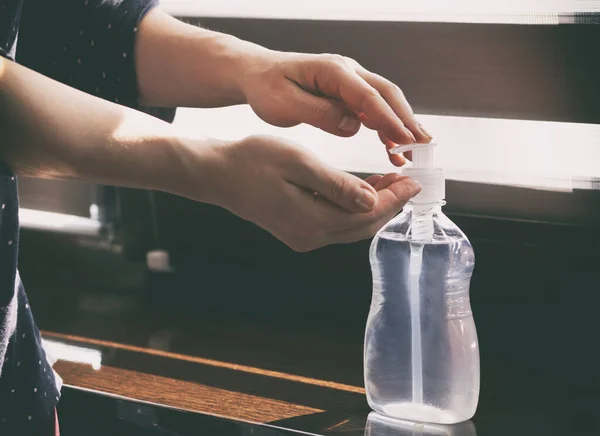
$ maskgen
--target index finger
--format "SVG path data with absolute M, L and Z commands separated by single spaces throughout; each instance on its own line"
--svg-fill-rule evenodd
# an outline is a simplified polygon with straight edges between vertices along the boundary
M 411 106 L 401 89 L 398 86 L 381 76 L 365 69 L 363 67 L 359 67 L 357 72 L 361 77 L 381 94 L 383 98 L 393 111 L 402 121 L 407 128 L 412 132 L 419 142 L 430 142 L 432 138 L 430 134 L 426 131 L 416 118 Z
M 337 93 L 339 97 L 347 107 L 357 113 L 361 113 L 365 115 L 373 126 L 391 140 L 397 144 L 404 144 L 416 142 L 414 134 L 406 127 L 401 119 L 394 111 L 382 96 L 379 91 L 372 86 L 355 71 L 350 69 L 344 69 L 338 80 L 338 86 Z

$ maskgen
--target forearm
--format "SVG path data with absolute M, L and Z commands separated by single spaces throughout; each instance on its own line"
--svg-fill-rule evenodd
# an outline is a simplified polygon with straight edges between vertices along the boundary
M 196 163 L 195 171 L 209 179 L 212 170 L 210 163 L 218 141 L 182 138 L 173 126 L 137 111 L 96 98 L 54 81 L 15 63 L 0 58 L 0 159 L 7 163 L 17 174 L 36 177 L 78 179 L 106 184 L 162 190 L 181 194 L 189 182 L 190 162 Z M 197 200 L 205 200 L 199 188 Z
M 244 76 L 252 69 L 257 67 L 256 59 L 269 53 L 267 49 L 231 36 L 203 29 L 184 23 L 169 16 L 158 9 L 154 9 L 140 23 L 136 45 L 136 67 L 141 98 L 144 104 L 153 106 L 174 107 L 219 107 L 246 103 L 243 87 Z

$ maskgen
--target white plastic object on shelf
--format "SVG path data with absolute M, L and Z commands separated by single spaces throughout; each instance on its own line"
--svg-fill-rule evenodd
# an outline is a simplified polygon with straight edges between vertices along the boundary
M 146 258 L 146 262 L 148 270 L 152 272 L 168 273 L 173 271 L 170 261 L 170 256 L 168 252 L 163 250 L 154 250 L 147 253 Z

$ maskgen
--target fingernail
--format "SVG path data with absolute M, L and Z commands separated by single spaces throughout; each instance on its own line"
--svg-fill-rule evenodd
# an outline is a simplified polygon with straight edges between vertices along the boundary
M 422 189 L 422 185 L 417 181 L 413 179 L 406 179 L 405 183 L 406 183 L 408 187 L 411 192 L 411 195 L 414 196 L 418 194 Z
M 366 211 L 372 210 L 375 205 L 377 200 L 374 194 L 370 190 L 366 189 L 362 189 L 361 193 L 359 195 L 356 199 L 355 202 L 357 206 Z
M 418 124 L 420 131 L 430 139 L 433 139 L 433 136 L 423 127 L 421 123 L 418 123 Z
M 339 129 L 348 132 L 352 132 L 356 130 L 358 128 L 359 122 L 356 118 L 349 116 L 344 116 L 340 122 L 338 126 Z
M 407 161 L 406 157 L 402 154 L 395 154 L 397 155 L 392 155 L 393 157 L 392 163 L 394 164 L 398 164 L 395 166 L 404 166 L 407 162 Z
M 415 137 L 413 133 L 407 128 L 405 126 L 405 130 L 412 140 L 412 141 L 416 143 L 417 142 Z

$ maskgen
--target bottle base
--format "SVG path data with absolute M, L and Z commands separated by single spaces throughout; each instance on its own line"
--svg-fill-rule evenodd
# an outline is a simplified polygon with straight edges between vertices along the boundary
M 445 424 L 454 424 L 469 420 L 469 417 L 464 417 L 446 410 L 440 409 L 430 405 L 424 404 L 418 404 L 407 402 L 401 403 L 389 403 L 381 408 L 381 413 L 394 418 L 426 423 Z

